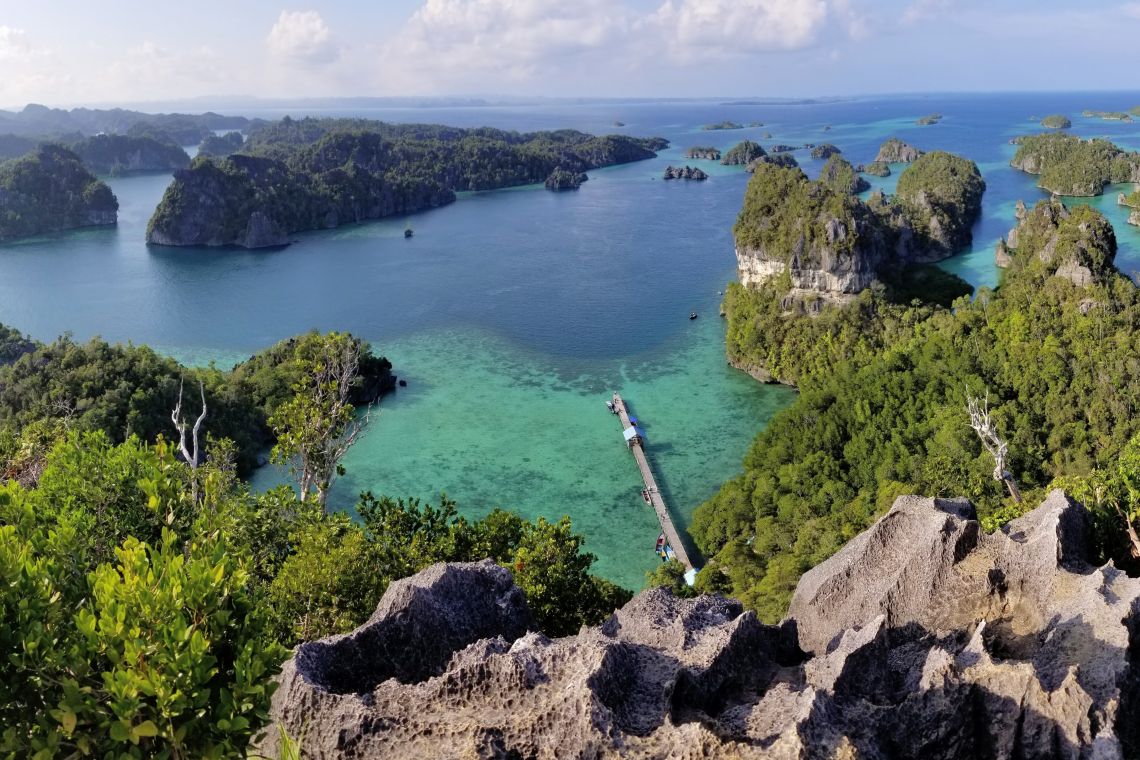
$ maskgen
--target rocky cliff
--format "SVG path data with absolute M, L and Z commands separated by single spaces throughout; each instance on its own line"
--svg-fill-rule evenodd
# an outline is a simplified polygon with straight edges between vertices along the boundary
M 890 164 L 891 163 L 909 163 L 915 161 L 922 155 L 922 151 L 895 137 L 892 137 L 882 143 L 874 162 Z
M 1117 240 L 1111 223 L 1101 214 L 1084 204 L 1071 210 L 1057 198 L 1039 201 L 1032 210 L 1019 201 L 1015 213 L 1017 224 L 995 250 L 995 263 L 1002 268 L 1031 267 L 1044 275 L 1064 278 L 1081 287 L 1103 280 L 1113 271 L 1113 264 L 1117 250 Z
M 1134 755 L 1138 733 L 1134 634 L 1140 623 L 1140 582 L 1109 565 L 1089 565 L 1089 517 L 1084 509 L 1056 490 L 1038 508 L 992 535 L 983 534 L 968 501 L 901 497 L 886 516 L 800 580 L 787 620 L 767 627 L 734 601 L 708 596 L 683 601 L 662 588 L 643 592 L 601 625 L 554 641 L 535 631 L 521 593 L 504 570 L 492 564 L 438 565 L 390 587 L 370 621 L 351 634 L 300 646 L 283 668 L 271 715 L 309 758 L 869 758 L 1118 758 Z M 276 757 L 278 732 L 271 729 L 259 750 Z
M 877 192 L 865 202 L 851 195 L 870 187 L 839 155 L 830 156 L 817 181 L 810 181 L 802 171 L 763 161 L 755 163 L 740 215 L 734 228 L 739 280 L 745 286 L 758 286 L 788 276 L 786 287 L 795 296 L 817 297 L 836 302 L 846 301 L 878 280 L 896 273 L 909 264 L 936 261 L 950 256 L 970 241 L 970 228 L 979 214 L 985 185 L 975 164 L 950 154 L 937 152 L 921 156 L 900 175 L 898 197 L 889 199 Z

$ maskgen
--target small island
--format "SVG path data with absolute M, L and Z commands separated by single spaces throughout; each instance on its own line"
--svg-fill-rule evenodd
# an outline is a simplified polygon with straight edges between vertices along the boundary
M 882 143 L 873 163 L 910 163 L 918 159 L 924 152 L 907 143 L 895 137 L 891 137 Z
M 774 154 L 791 152 L 801 149 L 797 146 L 782 144 L 778 144 L 771 146 L 767 151 Z
M 721 159 L 721 152 L 718 148 L 703 146 L 697 146 L 689 148 L 685 153 L 684 158 L 691 160 L 709 160 L 716 161 Z
M 686 166 L 682 167 L 668 166 L 663 175 L 663 180 L 689 180 L 702 181 L 707 179 L 708 175 L 704 171 L 697 167 Z
M 1126 112 L 1118 111 L 1084 110 L 1081 115 L 1087 118 L 1097 118 L 1109 121 L 1119 121 L 1129 123 L 1133 122 L 1132 114 Z
M 722 165 L 733 165 L 746 166 L 755 160 L 766 155 L 766 153 L 760 145 L 748 139 L 737 144 L 726 153 L 721 161 Z
M 915 124 L 922 126 L 926 126 L 938 124 L 942 119 L 943 117 L 941 113 L 933 113 L 922 117 L 917 120 Z
M 578 172 L 567 170 L 561 167 L 556 167 L 546 179 L 544 184 L 546 189 L 552 191 L 575 190 L 579 189 L 582 183 L 588 180 L 588 176 L 583 172 Z
M 890 165 L 886 162 L 877 160 L 868 164 L 857 167 L 860 172 L 874 176 L 881 177 L 889 177 L 891 173 Z
M 1140 182 L 1140 153 L 1124 151 L 1109 141 L 1101 139 L 1084 140 L 1074 135 L 1062 132 L 1053 132 L 1022 137 L 1011 165 L 1029 174 L 1039 175 L 1039 187 L 1060 195 L 1089 197 L 1100 195 L 1106 186 L 1113 183 Z
M 619 121 L 615 121 L 611 124 L 616 128 L 621 128 L 626 126 L 625 122 Z
M 812 147 L 810 153 L 811 158 L 817 160 L 825 160 L 834 155 L 840 154 L 841 150 L 833 144 L 824 143 Z
M 864 178 L 858 174 L 852 165 L 838 154 L 831 154 L 820 173 L 819 181 L 826 185 L 836 192 L 852 195 L 860 193 L 870 189 L 870 183 Z
M 68 145 L 88 169 L 97 174 L 115 176 L 135 173 L 154 172 L 170 172 L 187 167 L 191 161 L 188 154 L 168 137 L 140 136 L 102 134 L 87 138 Z
M 736 122 L 726 120 L 715 124 L 706 124 L 701 128 L 705 131 L 713 131 L 734 130 L 745 129 L 744 125 Z
M 89 171 L 74 152 L 59 145 L 44 144 L 27 156 L 0 164 L 0 242 L 83 227 L 113 225 L 117 222 L 118 201 L 108 186 Z
M 1071 120 L 1066 116 L 1059 114 L 1054 114 L 1044 117 L 1040 122 L 1041 126 L 1050 129 L 1069 129 L 1072 125 Z

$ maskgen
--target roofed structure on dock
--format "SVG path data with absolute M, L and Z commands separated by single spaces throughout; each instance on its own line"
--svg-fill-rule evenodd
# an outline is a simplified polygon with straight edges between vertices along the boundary
M 632 426 L 625 429 L 623 434 L 627 445 L 631 446 L 636 441 L 644 442 L 647 440 L 644 432 L 640 427 Z

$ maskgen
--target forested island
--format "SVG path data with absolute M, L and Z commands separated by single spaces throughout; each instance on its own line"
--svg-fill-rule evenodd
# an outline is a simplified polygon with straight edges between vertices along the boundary
M 1099 196 L 1109 183 L 1140 182 L 1140 153 L 1122 150 L 1109 141 L 1101 139 L 1085 140 L 1074 135 L 1053 133 L 1018 137 L 1018 149 L 1012 161 L 1012 166 L 1030 174 L 1040 175 L 1039 186 L 1056 194 L 1070 196 Z
M 917 120 L 916 124 L 920 126 L 928 126 L 937 124 L 941 121 L 943 117 L 941 113 L 933 113 L 922 117 Z
M 764 150 L 757 142 L 746 140 L 739 143 L 726 152 L 721 160 L 722 165 L 736 165 L 745 166 L 767 154 Z
M 711 562 L 698 576 L 697 589 L 729 592 L 771 622 L 783 617 L 799 576 L 831 555 L 905 493 L 951 493 L 969 496 L 990 531 L 1039 502 L 1048 488 L 1062 485 L 1093 510 L 1098 558 L 1134 566 L 1122 515 L 1134 516 L 1138 505 L 1117 474 L 1140 449 L 1140 423 L 1122 411 L 1140 402 L 1139 291 L 1113 264 L 1117 244 L 1110 223 L 1095 210 L 1046 200 L 1020 214 L 1017 228 L 1010 236 L 1010 264 L 998 289 L 955 300 L 953 282 L 931 281 L 919 289 L 897 287 L 913 275 L 888 255 L 898 241 L 877 219 L 881 213 L 791 171 L 760 166 L 750 185 L 736 230 L 742 285 L 731 285 L 725 297 L 728 354 L 737 364 L 799 387 L 798 399 L 760 434 L 744 462 L 744 473 L 698 509 L 690 531 Z M 967 396 L 986 400 L 1009 446 L 1006 467 L 1020 489 L 1016 498 L 968 423 Z M 959 177 L 961 188 L 943 190 L 943 198 L 962 197 L 974 186 L 973 173 L 934 167 L 899 187 Z M 809 248 L 795 260 L 813 262 L 813 271 L 783 265 L 758 273 L 753 251 L 768 251 L 765 261 L 779 262 L 806 239 L 831 252 Z M 846 277 L 849 295 L 837 301 L 824 289 Z M 795 309 L 813 296 L 823 307 Z M 819 220 L 819 231 L 804 229 L 805 219 Z M 969 229 L 965 216 L 955 226 Z
M 99 180 L 86 168 L 75 153 L 61 146 L 43 145 L 27 156 L 0 164 L 0 242 L 46 233 L 91 226 L 113 225 L 117 222 L 118 201 L 108 186 Z
M 1054 114 L 1042 118 L 1040 122 L 1041 126 L 1050 129 L 1069 129 L 1072 125 L 1071 120 L 1066 116 L 1059 114 Z
M 706 131 L 714 131 L 735 130 L 744 129 L 745 125 L 732 121 L 726 121 L 725 121 L 703 125 L 702 129 Z
M 232 131 L 221 135 L 211 134 L 204 138 L 198 146 L 197 156 L 209 156 L 222 157 L 227 156 L 239 150 L 244 143 L 243 135 L 237 131 Z
M 1131 113 L 1119 111 L 1112 111 L 1090 110 L 1087 109 L 1082 112 L 1082 116 L 1089 118 L 1099 118 L 1103 120 L 1114 121 L 1119 121 L 1127 123 L 1131 123 L 1133 120 Z M 1133 109 L 1134 114 L 1138 109 Z
M 30 104 L 19 111 L 0 111 L 0 132 L 43 139 L 47 138 L 64 139 L 70 136 L 92 136 L 100 134 L 113 134 L 133 136 L 143 133 L 158 131 L 180 146 L 197 144 L 216 130 L 244 130 L 265 122 L 240 116 L 226 116 L 211 112 L 200 114 L 152 114 L 120 108 L 107 109 L 76 108 L 68 110 Z
M 252 131 L 239 152 L 225 158 L 197 158 L 189 169 L 178 172 L 149 223 L 148 243 L 178 246 L 238 246 L 250 248 L 286 245 L 292 233 L 424 210 L 453 202 L 457 191 L 494 189 L 546 181 L 556 168 L 579 174 L 589 169 L 647 159 L 668 144 L 659 138 L 597 137 L 571 130 L 531 133 L 519 133 L 487 128 L 463 129 L 435 125 L 393 124 L 362 120 L 310 119 L 286 120 Z

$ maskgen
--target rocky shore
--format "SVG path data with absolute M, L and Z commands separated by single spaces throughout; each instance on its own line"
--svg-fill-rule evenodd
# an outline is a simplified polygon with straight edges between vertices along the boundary
M 1140 582 L 1111 566 L 1090 565 L 1089 516 L 1083 507 L 1056 490 L 1041 505 L 991 536 L 982 532 L 969 501 L 901 496 L 882 519 L 800 580 L 787 618 L 778 626 L 764 625 L 734 601 L 711 595 L 682 601 L 663 588 L 642 592 L 602 625 L 556 640 L 536 631 L 524 598 L 507 571 L 490 563 L 438 565 L 390 586 L 369 622 L 350 634 L 301 645 L 283 669 L 270 713 L 285 734 L 298 741 L 305 758 L 700 758 L 1045 758 L 1120 758 L 1134 755 L 1140 733 L 1132 640 L 1140 626 Z M 257 750 L 277 758 L 280 732 L 274 727 Z

